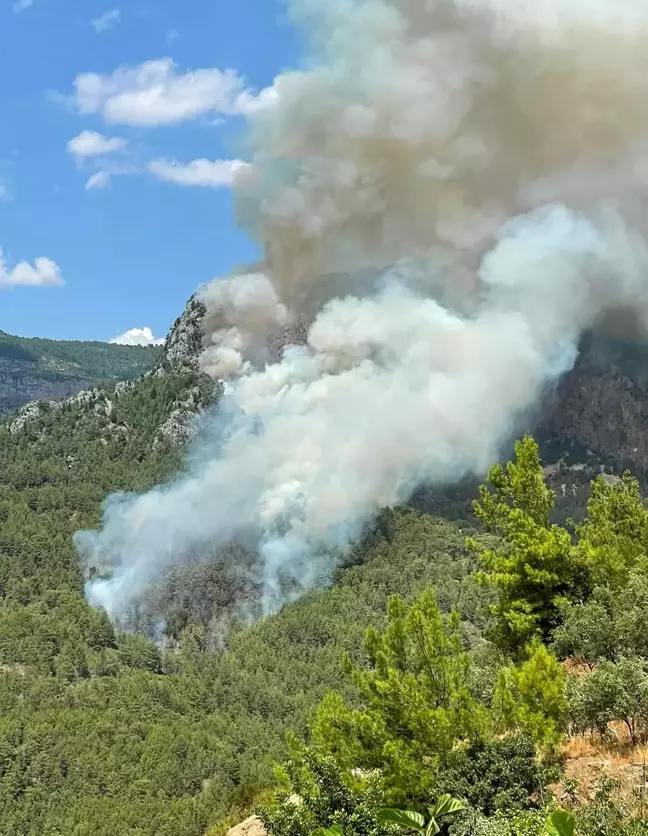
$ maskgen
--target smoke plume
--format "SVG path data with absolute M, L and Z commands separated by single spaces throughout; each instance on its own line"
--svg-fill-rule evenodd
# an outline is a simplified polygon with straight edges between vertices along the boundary
M 84 561 L 113 571 L 111 577 L 88 584 L 88 598 L 117 618 L 159 577 L 182 561 L 205 559 L 220 544 L 236 540 L 256 543 L 262 567 L 266 611 L 281 605 L 283 579 L 305 590 L 330 569 L 331 553 L 355 540 L 380 507 L 405 501 L 422 481 L 445 484 L 486 469 L 525 414 L 575 361 L 579 337 L 612 311 L 633 310 L 644 328 L 648 322 L 648 254 L 644 234 L 648 173 L 648 107 L 646 103 L 648 7 L 642 0 L 544 0 L 292 0 L 291 15 L 307 36 L 311 55 L 303 69 L 277 77 L 275 105 L 250 117 L 250 164 L 236 174 L 238 221 L 265 246 L 265 260 L 249 274 L 212 282 L 199 291 L 206 308 L 203 370 L 226 383 L 222 401 L 205 419 L 186 474 L 142 496 L 115 496 L 106 501 L 102 530 L 76 535 Z

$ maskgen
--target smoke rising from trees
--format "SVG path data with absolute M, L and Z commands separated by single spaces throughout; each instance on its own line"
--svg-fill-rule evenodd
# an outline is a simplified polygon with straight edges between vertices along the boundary
M 648 257 L 643 226 L 648 181 L 647 146 L 648 9 L 638 0 L 618 6 L 609 0 L 552 0 L 536 6 L 512 0 L 292 0 L 291 13 L 310 38 L 311 58 L 304 69 L 277 77 L 275 104 L 249 118 L 250 163 L 236 174 L 238 221 L 265 246 L 265 260 L 247 274 L 209 283 L 198 294 L 207 308 L 202 369 L 226 384 L 219 405 L 205 417 L 185 474 L 143 496 L 113 496 L 106 501 L 102 530 L 76 535 L 83 561 L 113 573 L 88 585 L 88 598 L 118 619 L 158 577 L 180 562 L 207 559 L 218 545 L 237 539 L 258 548 L 267 612 L 282 604 L 286 578 L 297 591 L 308 588 L 331 569 L 331 553 L 357 538 L 381 506 L 405 501 L 421 482 L 449 483 L 486 468 L 545 390 L 575 363 L 579 338 L 612 310 L 633 309 L 642 324 L 648 319 Z M 279 354 L 272 346 L 278 332 L 288 344 Z

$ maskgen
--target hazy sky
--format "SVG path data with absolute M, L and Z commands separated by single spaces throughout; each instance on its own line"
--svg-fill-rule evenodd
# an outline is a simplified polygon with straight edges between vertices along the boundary
M 0 0 L 0 277 L 0 329 L 13 333 L 79 339 L 110 339 L 133 328 L 150 329 L 155 336 L 163 336 L 196 286 L 255 255 L 254 245 L 233 226 L 229 181 L 233 165 L 245 156 L 242 133 L 246 113 L 271 99 L 274 75 L 297 62 L 296 38 L 285 20 L 282 0 L 130 0 L 126 3 L 97 0 Z

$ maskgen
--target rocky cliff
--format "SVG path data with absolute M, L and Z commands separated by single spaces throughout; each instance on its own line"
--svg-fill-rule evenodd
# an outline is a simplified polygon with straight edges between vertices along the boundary
M 614 469 L 633 468 L 648 473 L 648 347 L 645 343 L 616 339 L 599 335 L 585 339 L 577 365 L 562 381 L 557 390 L 547 398 L 539 426 L 539 434 L 545 443 L 557 450 L 569 448 L 576 458 L 588 458 L 594 455 L 607 461 Z
M 529 428 L 537 434 L 552 465 L 566 457 L 571 466 L 586 464 L 588 472 L 603 465 L 615 471 L 628 466 L 648 472 L 648 344 L 637 340 L 626 340 L 604 334 L 587 335 L 582 343 L 578 360 L 574 368 L 553 391 L 548 392 Z M 204 306 L 193 297 L 170 332 L 162 360 L 172 365 L 196 369 L 203 342 L 202 320 L 205 315 Z M 279 358 L 283 346 L 289 341 L 304 342 L 305 334 L 286 330 L 272 337 L 272 354 Z
M 59 401 L 76 394 L 96 383 L 134 379 L 152 366 L 158 355 L 158 350 L 150 347 L 135 347 L 93 342 L 59 341 L 16 337 L 0 331 L 0 414 L 13 411 L 34 400 Z
M 33 364 L 17 363 L 0 358 L 0 413 L 12 412 L 29 402 L 41 399 L 58 401 L 73 395 L 90 385 L 90 378 L 72 374 L 62 374 L 39 368 Z
M 579 358 L 574 368 L 546 398 L 535 417 L 527 422 L 541 442 L 551 481 L 559 494 L 577 496 L 597 471 L 619 472 L 626 467 L 648 474 L 648 344 L 599 334 L 589 336 L 583 341 Z M 54 355 L 49 341 L 23 341 L 18 352 L 14 342 L 10 353 L 5 346 L 9 338 L 0 331 L 0 413 L 38 399 L 56 401 L 90 388 L 95 379 L 130 379 L 145 371 L 146 376 L 181 378 L 175 396 L 167 405 L 157 436 L 182 444 L 191 434 L 192 416 L 205 406 L 208 387 L 199 369 L 198 359 L 203 347 L 203 321 L 206 312 L 201 302 L 192 297 L 170 331 L 163 349 L 158 352 L 97 344 L 71 344 L 85 364 L 74 363 L 74 354 Z M 272 355 L 279 357 L 286 342 L 303 342 L 305 334 L 287 330 L 272 336 Z M 28 405 L 14 421 L 17 427 L 31 420 L 35 409 Z M 42 351 L 35 357 L 33 348 L 30 342 L 37 342 Z M 220 390 L 211 388 L 212 398 Z

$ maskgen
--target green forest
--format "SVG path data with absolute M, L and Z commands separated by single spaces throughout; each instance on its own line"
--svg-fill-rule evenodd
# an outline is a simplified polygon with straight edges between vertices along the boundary
M 407 833 L 501 836 L 633 836 L 647 832 L 645 747 L 648 743 L 648 514 L 638 481 L 630 475 L 593 481 L 584 518 L 565 522 L 545 481 L 538 446 L 528 435 L 517 443 L 511 462 L 493 467 L 464 519 L 452 520 L 411 508 L 385 509 L 336 572 L 331 588 L 315 590 L 272 617 L 249 623 L 242 601 L 254 607 L 255 590 L 240 569 L 253 557 L 231 546 L 209 565 L 185 566 L 150 593 L 130 632 L 117 632 L 104 613 L 88 606 L 83 595 L 84 577 L 70 538 L 78 528 L 99 526 L 101 503 L 111 490 L 146 490 L 182 468 L 182 450 L 158 430 L 176 407 L 190 399 L 196 408 L 208 406 L 219 392 L 199 373 L 167 371 L 105 395 L 92 405 L 69 401 L 57 410 L 44 409 L 17 433 L 0 423 L 0 835 L 24 836 L 219 836 L 254 812 L 272 836 L 394 836 Z M 151 625 L 165 618 L 165 641 L 151 641 Z
M 0 331 L 0 361 L 4 362 L 3 372 L 25 368 L 22 364 L 31 364 L 38 367 L 39 371 L 62 375 L 71 374 L 82 376 L 94 381 L 114 381 L 135 379 L 150 368 L 160 353 L 159 346 L 132 346 L 89 341 L 72 341 L 18 337 Z

